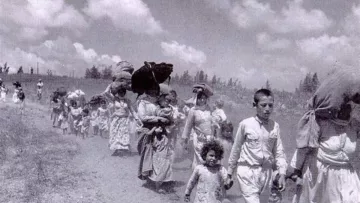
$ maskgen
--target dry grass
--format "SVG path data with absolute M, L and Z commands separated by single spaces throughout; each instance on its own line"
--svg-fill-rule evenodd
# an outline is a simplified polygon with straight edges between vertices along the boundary
M 0 158 L 1 164 L 0 175 L 2 183 L 2 187 L 0 187 L 0 202 L 68 202 L 78 200 L 74 202 L 83 202 L 77 192 L 81 190 L 80 184 L 91 184 L 86 182 L 87 175 L 81 172 L 70 164 L 73 157 L 79 152 L 79 148 L 74 141 L 68 140 L 63 138 L 56 133 L 51 131 L 44 131 L 44 129 L 38 129 L 30 126 L 35 124 L 36 120 L 26 119 L 26 124 L 22 121 L 14 108 L 1 107 L 0 126 L 1 131 L 0 142 Z M 93 202 L 97 194 L 80 191 L 89 198 L 84 202 Z

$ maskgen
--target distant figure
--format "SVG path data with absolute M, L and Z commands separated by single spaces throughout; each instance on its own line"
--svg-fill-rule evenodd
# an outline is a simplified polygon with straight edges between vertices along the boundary
M 25 106 L 25 93 L 23 91 L 22 87 L 19 87 L 18 91 L 19 90 L 17 94 L 18 100 L 20 104 L 21 115 L 22 114 L 23 114 Z
M 33 67 L 31 67 L 30 74 L 32 75 L 34 71 Z
M 37 84 L 37 94 L 38 100 L 40 100 L 42 96 L 42 89 L 44 84 L 43 83 L 41 79 L 40 78 Z
M 14 83 L 13 84 L 15 87 L 14 91 L 13 98 L 12 98 L 14 103 L 19 103 L 20 101 L 18 97 L 18 93 L 20 88 L 21 88 L 21 83 L 17 81 Z
M 3 83 L 0 87 L 1 88 L 0 91 L 1 89 L 0 97 L 1 95 L 0 100 L 3 102 L 7 101 L 6 100 L 6 95 L 8 91 L 8 90 Z

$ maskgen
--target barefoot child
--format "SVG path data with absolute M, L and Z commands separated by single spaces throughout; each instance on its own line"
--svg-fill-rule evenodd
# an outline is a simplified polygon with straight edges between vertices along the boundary
M 72 101 L 72 107 L 70 107 L 71 120 L 72 130 L 73 128 L 73 133 L 77 136 L 79 132 L 79 124 L 81 120 L 82 112 L 82 108 L 80 107 L 76 101 Z
M 231 188 L 233 182 L 229 182 L 229 184 L 226 184 L 227 174 L 226 168 L 217 163 L 223 158 L 223 147 L 216 141 L 211 141 L 206 143 L 201 150 L 201 155 L 203 160 L 205 160 L 205 163 L 197 166 L 193 172 L 188 182 L 185 192 L 185 196 L 184 201 L 189 203 L 191 192 L 197 183 L 197 192 L 193 203 L 199 203 L 203 202 L 210 203 L 220 203 L 224 201 L 226 195 L 225 191 Z
M 253 203 L 268 202 L 270 190 L 273 196 L 275 192 L 276 194 L 280 195 L 279 191 L 273 191 L 272 179 L 273 173 L 273 166 L 275 163 L 280 177 L 278 181 L 279 185 L 278 189 L 282 192 L 285 188 L 285 177 L 287 166 L 286 159 L 280 135 L 279 124 L 269 118 L 273 110 L 274 98 L 272 92 L 266 89 L 260 89 L 255 93 L 253 106 L 256 108 L 256 116 L 248 118 L 240 122 L 234 143 L 230 155 L 228 173 L 228 181 L 231 180 L 235 169 L 237 166 L 237 174 L 236 176 L 239 182 L 241 193 L 242 193 L 246 203 Z

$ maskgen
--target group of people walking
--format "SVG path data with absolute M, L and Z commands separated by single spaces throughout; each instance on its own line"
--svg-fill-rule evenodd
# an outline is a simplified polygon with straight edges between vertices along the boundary
M 355 70 L 342 70 L 331 74 L 321 85 L 309 101 L 309 109 L 300 120 L 297 131 L 296 143 L 297 149 L 288 164 L 281 137 L 290 135 L 280 135 L 281 126 L 270 118 L 274 108 L 274 95 L 268 88 L 255 91 L 253 99 L 254 115 L 240 122 L 235 136 L 233 136 L 234 127 L 223 110 L 224 101 L 218 100 L 212 107 L 209 100 L 214 93 L 211 87 L 206 84 L 197 84 L 193 86 L 193 97 L 181 104 L 174 89 L 162 79 L 169 77 L 171 71 L 163 71 L 160 78 L 151 66 L 142 72 L 147 84 L 142 86 L 132 79 L 135 74 L 131 64 L 123 64 L 121 71 L 116 74 L 112 83 L 100 94 L 92 98 L 90 102 L 81 104 L 79 99 L 74 98 L 67 104 L 67 94 L 60 94 L 52 100 L 58 104 L 57 123 L 53 125 L 63 128 L 65 134 L 67 129 L 86 138 L 91 127 L 94 133 L 109 139 L 108 146 L 115 156 L 122 156 L 132 151 L 131 140 L 135 135 L 131 127 L 136 125 L 137 150 L 140 156 L 138 171 L 138 178 L 152 184 L 158 193 L 175 192 L 168 183 L 174 181 L 172 167 L 178 147 L 188 150 L 192 148 L 194 154 L 191 167 L 192 172 L 184 193 L 184 201 L 190 201 L 191 193 L 197 184 L 197 190 L 193 202 L 198 203 L 212 203 L 229 202 L 225 192 L 233 186 L 235 179 L 240 187 L 240 192 L 246 203 L 275 202 L 282 202 L 282 194 L 286 187 L 287 178 L 297 182 L 297 189 L 292 203 L 360 203 L 360 183 L 358 175 L 352 164 L 357 155 L 360 125 L 360 106 L 360 77 Z M 133 90 L 140 95 L 135 104 L 126 97 L 128 90 Z

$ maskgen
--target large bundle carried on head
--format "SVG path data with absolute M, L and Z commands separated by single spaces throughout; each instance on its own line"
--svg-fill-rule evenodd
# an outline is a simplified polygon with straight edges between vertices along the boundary
M 145 61 L 143 66 L 139 69 L 134 72 L 132 76 L 131 81 L 132 90 L 133 92 L 139 94 L 137 95 L 141 95 L 147 90 L 160 90 L 160 88 L 159 84 L 164 82 L 168 79 L 170 79 L 170 76 L 173 70 L 173 65 L 171 64 L 163 63 L 157 64 L 154 62 L 147 62 Z
M 58 99 L 67 95 L 67 89 L 66 91 L 65 87 L 60 87 L 56 89 L 51 96 L 52 101 L 57 102 L 57 98 Z
M 94 106 L 100 105 L 102 102 L 106 101 L 105 97 L 101 95 L 96 95 L 92 97 L 91 97 L 90 101 L 88 103 L 89 105 Z
M 14 88 L 18 88 L 21 87 L 21 83 L 18 81 L 17 81 L 12 84 L 16 87 Z
M 127 90 L 131 90 L 131 80 L 132 74 L 134 71 L 133 65 L 130 63 L 126 61 L 122 61 L 118 63 L 114 71 L 113 82 L 118 82 L 122 83 L 122 87 L 123 87 Z
M 204 83 L 200 83 L 193 86 L 193 93 L 197 94 L 201 92 L 205 94 L 208 97 L 213 96 L 213 92 L 212 88 L 208 85 Z

